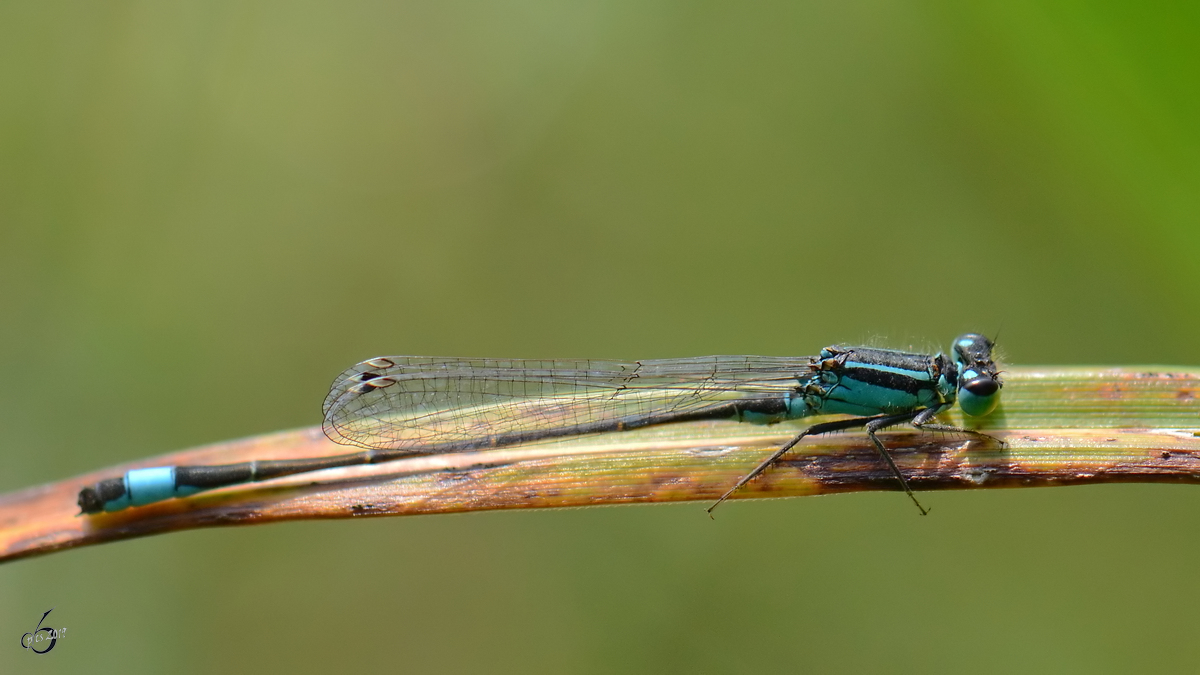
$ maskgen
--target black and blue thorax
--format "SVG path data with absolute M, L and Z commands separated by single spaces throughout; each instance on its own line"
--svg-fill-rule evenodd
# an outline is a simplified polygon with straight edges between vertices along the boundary
M 843 414 L 857 416 L 890 415 L 930 409 L 946 409 L 957 402 L 965 413 L 972 416 L 986 415 L 996 408 L 1002 383 L 992 356 L 993 343 L 981 334 L 965 334 L 955 340 L 950 358 L 942 353 L 932 355 L 875 348 L 837 345 L 823 349 L 818 356 L 809 358 L 808 371 L 796 374 L 797 386 L 773 405 L 765 402 L 750 409 L 740 410 L 738 417 L 745 421 L 768 423 L 825 414 Z
M 958 373 L 955 363 L 941 354 L 932 355 L 862 347 L 831 346 L 823 349 L 818 357 L 812 359 L 811 371 L 800 387 L 807 415 L 830 414 L 846 414 L 860 416 L 900 413 L 919 409 L 944 406 L 955 402 L 958 382 Z

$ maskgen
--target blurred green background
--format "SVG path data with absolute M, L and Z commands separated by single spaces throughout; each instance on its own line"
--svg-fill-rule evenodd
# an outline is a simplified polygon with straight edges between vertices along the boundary
M 798 355 L 838 341 L 939 349 L 964 330 L 997 333 L 1007 364 L 1197 364 L 1200 321 L 1200 9 L 1182 4 L 1054 0 L 797 2 L 770 6 L 642 0 L 635 2 L 153 2 L 0 3 L 0 490 L 8 491 L 192 445 L 319 423 L 319 405 L 334 374 L 375 354 L 645 358 L 728 353 Z M 933 516 L 919 519 L 901 495 L 886 493 L 731 504 L 712 522 L 696 504 L 308 523 L 181 533 L 55 554 L 0 566 L 0 671 L 7 672 L 433 672 L 1108 672 L 1194 670 L 1198 657 L 1200 490 L 1180 485 L 927 494 Z M 68 635 L 44 658 L 18 648 L 18 639 L 48 607 Z

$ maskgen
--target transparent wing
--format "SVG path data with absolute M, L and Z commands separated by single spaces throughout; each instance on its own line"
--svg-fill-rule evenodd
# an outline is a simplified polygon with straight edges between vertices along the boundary
M 604 430 L 606 426 L 661 415 L 700 414 L 735 401 L 781 397 L 810 372 L 810 357 L 714 356 L 630 362 L 600 360 L 524 360 L 391 356 L 367 360 L 345 371 L 335 381 L 323 405 L 325 434 L 335 442 L 369 448 L 421 452 L 446 452 L 533 440 L 547 429 L 558 429 L 557 436 Z

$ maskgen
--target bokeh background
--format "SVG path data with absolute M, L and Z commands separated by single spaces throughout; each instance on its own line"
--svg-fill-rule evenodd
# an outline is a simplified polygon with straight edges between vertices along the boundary
M 728 353 L 800 355 L 838 341 L 938 349 L 961 331 L 998 332 L 1007 364 L 1199 364 L 1200 314 L 1200 11 L 1192 4 L 1054 0 L 793 2 L 765 5 L 648 0 L 601 2 L 17 2 L 0 3 L 0 490 L 12 490 L 192 445 L 319 423 L 319 404 L 333 375 L 375 354 L 645 358 Z M 55 554 L 0 566 L 0 672 L 582 672 L 1107 672 L 1195 670 L 1200 624 L 1200 490 L 1182 485 L 928 494 L 929 519 L 893 493 L 735 503 L 710 522 L 697 504 L 343 521 L 187 532 Z M 18 639 L 48 607 L 67 636 L 44 658 L 18 648 Z

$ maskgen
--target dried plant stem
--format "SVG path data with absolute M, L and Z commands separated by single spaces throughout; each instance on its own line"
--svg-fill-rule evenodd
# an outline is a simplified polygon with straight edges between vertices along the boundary
M 110 514 L 80 517 L 74 500 L 80 487 L 140 466 L 229 463 L 254 459 L 311 457 L 346 452 L 313 428 L 232 441 L 121 466 L 0 497 L 0 561 L 115 540 L 199 527 L 257 524 L 283 520 L 444 513 L 492 509 L 566 507 L 607 504 L 713 500 L 774 449 L 808 424 L 792 423 L 763 427 L 727 421 L 682 424 L 483 452 L 425 456 L 378 465 L 338 469 L 227 489 Z M 1005 446 L 952 435 L 896 430 L 881 435 L 914 490 L 1049 486 L 1118 482 L 1200 483 L 1200 370 L 1155 367 L 1127 368 L 1020 369 L 1007 373 L 1002 408 L 972 426 L 1004 442 Z M 898 489 L 897 482 L 861 433 L 806 439 L 776 467 L 734 496 L 738 499 Z M 972 423 L 951 413 L 950 424 Z

